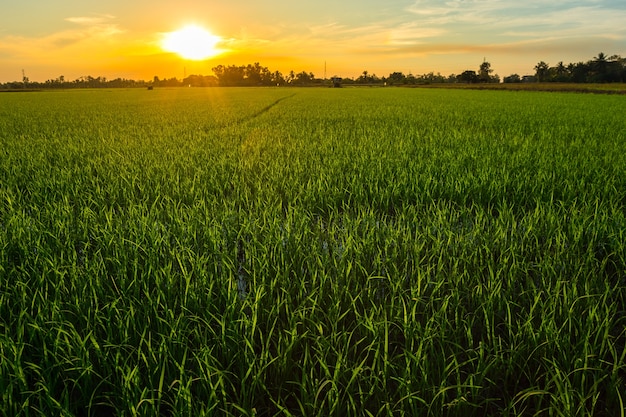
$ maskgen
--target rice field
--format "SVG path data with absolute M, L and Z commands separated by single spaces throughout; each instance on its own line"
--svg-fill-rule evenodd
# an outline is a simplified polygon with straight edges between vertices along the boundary
M 0 416 L 479 416 L 625 416 L 626 389 L 626 101 L 619 95 L 427 89 L 332 89 L 182 89 L 62 91 L 0 95 Z

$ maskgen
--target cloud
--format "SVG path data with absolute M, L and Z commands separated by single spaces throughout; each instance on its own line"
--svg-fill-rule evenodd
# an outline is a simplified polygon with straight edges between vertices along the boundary
M 551 37 L 543 39 L 528 39 L 510 42 L 490 43 L 485 44 L 465 42 L 454 43 L 448 42 L 432 42 L 408 45 L 398 45 L 378 52 L 390 57 L 420 57 L 472 55 L 491 56 L 518 58 L 523 56 L 546 60 L 555 59 L 564 61 L 590 59 L 593 53 L 597 53 L 597 39 L 579 36 L 565 38 Z M 614 51 L 618 44 L 609 39 L 603 44 L 608 47 L 607 51 Z M 582 50 L 586 51 L 581 58 L 576 58 Z M 359 49 L 356 53 L 367 53 L 366 49 Z
M 449 31 L 444 28 L 425 27 L 415 22 L 408 22 L 388 30 L 388 43 L 392 45 L 407 45 L 421 43 L 427 38 L 431 38 L 444 36 Z
M 115 36 L 126 32 L 120 26 L 110 21 L 116 17 L 109 15 L 88 17 L 71 17 L 63 19 L 78 26 L 36 37 L 18 36 L 11 35 L 0 37 L 0 48 L 8 57 L 25 58 L 58 57 L 60 53 L 69 48 L 74 52 L 84 54 L 89 54 L 91 50 L 95 50 L 94 45 L 101 45 L 114 42 Z
M 71 17 L 65 18 L 66 21 L 80 25 L 86 29 L 80 30 L 70 30 L 69 32 L 91 37 L 106 37 L 126 32 L 118 25 L 111 22 L 117 18 L 115 16 L 106 14 L 103 15 Z
M 96 15 L 94 16 L 89 16 L 71 17 L 65 18 L 66 21 L 77 24 L 82 25 L 97 25 L 102 24 L 111 20 L 115 19 L 115 16 L 111 15 Z
M 562 27 L 572 27 L 585 28 L 591 26 L 597 26 L 600 21 L 607 30 L 621 30 L 626 13 L 626 9 L 618 3 L 613 4 L 608 1 L 577 1 L 555 0 L 549 3 L 537 0 L 527 0 L 523 2 L 507 0 L 453 0 L 442 3 L 434 0 L 417 0 L 405 10 L 417 17 L 423 25 L 440 26 L 459 24 L 470 25 L 479 30 L 489 31 L 494 29 L 532 27 L 544 27 L 548 30 L 558 30 Z

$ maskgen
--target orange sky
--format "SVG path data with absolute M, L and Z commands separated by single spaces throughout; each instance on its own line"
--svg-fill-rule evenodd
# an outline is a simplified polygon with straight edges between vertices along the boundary
M 322 78 L 326 64 L 328 77 L 335 75 L 354 77 L 366 71 L 383 77 L 394 71 L 417 74 L 433 71 L 447 75 L 477 68 L 484 59 L 490 62 L 494 71 L 502 77 L 514 73 L 531 75 L 537 62 L 544 61 L 552 65 L 590 60 L 599 53 L 626 55 L 626 3 L 622 0 L 556 1 L 549 3 L 537 0 L 522 2 L 507 0 L 455 0 L 443 2 L 432 0 L 397 1 L 349 0 L 342 2 L 320 0 L 303 4 L 291 1 L 269 0 L 261 3 L 248 0 L 212 1 L 182 0 L 178 2 L 113 0 L 105 2 L 66 0 L 51 2 L 40 0 L 26 0 L 3 6 L 3 18 L 0 24 L 0 82 L 22 80 L 22 69 L 32 81 L 43 81 L 63 76 L 69 81 L 85 75 L 142 79 L 182 77 L 186 74 L 212 74 L 211 68 L 217 65 L 242 65 L 255 62 L 284 73 L 306 70 Z M 204 61 L 186 60 L 174 53 L 164 51 L 160 44 L 164 35 L 188 24 L 203 26 L 223 40 L 216 46 L 227 51 Z

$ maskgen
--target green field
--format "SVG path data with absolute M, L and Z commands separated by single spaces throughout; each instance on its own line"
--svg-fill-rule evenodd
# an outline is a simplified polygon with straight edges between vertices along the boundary
M 624 96 L 564 93 L 414 89 L 179 88 L 175 89 L 36 92 L 0 95 L 0 408 L 1 416 L 240 416 L 245 415 L 368 416 L 624 416 L 626 397 L 626 104 Z

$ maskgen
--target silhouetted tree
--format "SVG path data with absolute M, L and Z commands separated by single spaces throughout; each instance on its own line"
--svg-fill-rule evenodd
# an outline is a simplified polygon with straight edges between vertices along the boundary
M 311 85 L 315 80 L 315 76 L 312 72 L 308 73 L 304 71 L 301 72 L 295 75 L 295 78 L 292 83 L 295 85 L 303 86 L 307 85 Z
M 219 65 L 212 69 L 214 73 L 218 80 L 220 86 L 234 86 L 243 85 L 246 72 L 246 66 L 236 66 L 232 65 L 228 66 Z
M 477 75 L 475 71 L 471 70 L 466 70 L 461 74 L 457 77 L 459 82 L 470 83 L 475 83 L 479 81 L 478 75 Z
M 276 71 L 271 74 L 271 81 L 272 85 L 281 86 L 286 84 L 286 80 L 285 79 L 280 71 Z
M 621 56 L 617 55 L 613 55 L 608 58 L 607 69 L 606 82 L 626 82 L 626 59 L 621 58 Z
M 521 79 L 519 75 L 517 74 L 513 74 L 503 78 L 503 82 L 506 83 L 520 83 L 521 81 Z
M 546 81 L 548 80 L 549 70 L 549 65 L 543 61 L 540 61 L 534 68 L 536 72 L 535 71 L 535 76 L 538 81 L 541 82 Z
M 182 80 L 182 84 L 185 86 L 198 87 L 213 87 L 218 85 L 218 79 L 214 76 L 190 75 Z
M 371 75 L 369 73 L 366 69 L 355 81 L 356 83 L 361 84 L 369 84 L 376 83 L 381 81 L 375 74 Z
M 392 85 L 395 84 L 406 84 L 407 82 L 406 76 L 401 72 L 392 72 L 387 79 L 387 82 Z
M 480 65 L 478 75 L 478 81 L 481 82 L 491 82 L 491 76 L 490 74 L 494 71 L 491 69 L 491 65 L 489 62 L 485 61 Z
M 561 60 L 554 69 L 554 81 L 560 82 L 564 82 L 569 80 L 568 72 L 566 67 L 565 66 Z
M 578 83 L 582 83 L 587 82 L 587 79 L 590 68 L 588 65 L 582 62 L 574 64 L 568 64 L 568 72 L 570 73 L 570 77 L 571 81 Z

